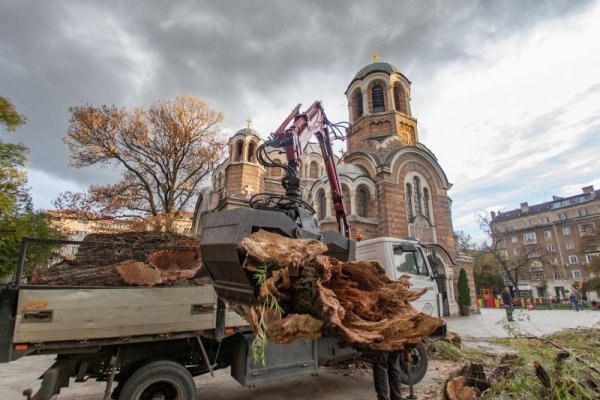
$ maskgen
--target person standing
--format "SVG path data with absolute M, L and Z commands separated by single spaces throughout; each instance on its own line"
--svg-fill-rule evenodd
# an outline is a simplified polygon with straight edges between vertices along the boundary
M 502 302 L 504 307 L 505 307 L 507 315 L 507 320 L 510 321 L 514 321 L 513 318 L 513 309 L 514 311 L 513 303 L 513 299 L 511 295 L 510 289 L 507 285 L 504 290 L 501 297 L 502 297 Z
M 570 301 L 573 306 L 577 312 L 578 310 L 579 312 L 579 304 L 577 295 L 574 293 L 573 292 L 570 296 Z
M 377 400 L 401 400 L 402 398 L 401 392 L 400 359 L 401 352 L 391 352 L 379 351 L 375 353 L 373 360 L 373 373 L 375 390 L 377 394 Z

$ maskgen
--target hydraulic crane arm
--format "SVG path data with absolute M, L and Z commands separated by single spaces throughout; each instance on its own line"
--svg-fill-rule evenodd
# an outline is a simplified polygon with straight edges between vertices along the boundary
M 286 172 L 282 182 L 288 197 L 301 198 L 300 185 L 298 174 L 301 154 L 311 138 L 315 136 L 319 142 L 331 190 L 333 206 L 339 229 L 349 239 L 351 235 L 351 228 L 348 222 L 343 193 L 334 158 L 331 141 L 331 134 L 334 134 L 336 138 L 340 138 L 338 125 L 331 124 L 327 119 L 320 101 L 316 101 L 304 112 L 300 112 L 301 104 L 295 107 L 289 115 L 271 136 L 271 139 L 265 145 L 282 149 L 285 153 L 287 158 L 287 165 L 267 161 L 264 157 L 259 158 L 265 165 L 285 168 Z

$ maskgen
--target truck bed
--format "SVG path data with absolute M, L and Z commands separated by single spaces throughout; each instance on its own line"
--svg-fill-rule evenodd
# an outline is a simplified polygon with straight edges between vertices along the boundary
M 216 294 L 211 286 L 193 287 L 119 288 L 67 288 L 63 289 L 47 288 L 20 288 L 13 339 L 13 343 L 34 343 L 64 341 L 78 341 L 111 338 L 133 337 L 143 335 L 171 334 L 181 332 L 196 332 L 215 328 L 216 319 Z M 229 322 L 235 324 L 236 314 L 230 313 Z

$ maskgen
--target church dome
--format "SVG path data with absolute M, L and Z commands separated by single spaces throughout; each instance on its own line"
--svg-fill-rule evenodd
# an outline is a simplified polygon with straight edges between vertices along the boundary
M 411 82 L 400 71 L 395 65 L 389 63 L 383 62 L 377 62 L 368 65 L 359 70 L 350 83 L 349 82 L 348 89 L 355 81 L 364 79 L 367 76 L 372 73 L 379 72 L 383 72 L 388 74 L 397 73 L 401 75 L 410 85 Z
M 255 130 L 251 128 L 243 128 L 239 130 L 233 135 L 233 137 L 238 136 L 246 136 L 251 135 L 255 136 L 260 139 L 260 137 L 259 133 Z
M 389 63 L 381 62 L 376 62 L 378 63 L 373 63 L 364 67 L 357 73 L 353 79 L 353 81 L 358 79 L 362 79 L 371 73 L 376 72 L 385 72 L 389 74 L 396 72 L 400 73 L 399 69 L 394 65 Z

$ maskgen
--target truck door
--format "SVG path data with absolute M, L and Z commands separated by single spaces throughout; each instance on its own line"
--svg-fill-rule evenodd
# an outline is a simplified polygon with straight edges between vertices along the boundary
M 402 245 L 393 245 L 392 249 L 394 266 L 395 278 L 396 279 L 405 274 L 411 277 L 410 281 L 414 289 L 428 288 L 427 292 L 418 299 L 411 303 L 416 309 L 430 315 L 438 316 L 438 303 L 436 285 L 430 276 L 430 272 L 421 249 L 415 246 L 414 251 L 404 251 Z

